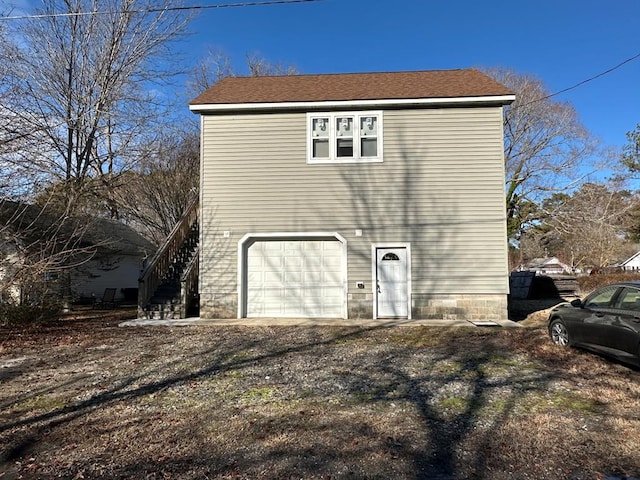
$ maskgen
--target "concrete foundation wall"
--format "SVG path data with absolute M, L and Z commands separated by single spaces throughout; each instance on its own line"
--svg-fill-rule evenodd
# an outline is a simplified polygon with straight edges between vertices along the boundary
M 431 320 L 462 320 L 485 321 L 498 321 L 507 319 L 507 296 L 494 294 L 462 295 L 438 295 L 414 293 L 412 297 L 412 318 L 416 320 L 426 319 Z M 200 306 L 200 315 L 204 318 L 237 318 L 237 295 L 225 295 L 216 300 L 208 300 Z M 368 320 L 373 318 L 373 295 L 369 293 L 360 293 L 356 294 L 349 294 L 348 305 L 348 316 L 350 320 L 361 319 Z

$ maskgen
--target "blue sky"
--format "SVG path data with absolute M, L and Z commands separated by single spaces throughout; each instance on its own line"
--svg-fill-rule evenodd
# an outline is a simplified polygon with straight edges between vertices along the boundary
M 321 0 L 316 3 L 201 9 L 189 27 L 191 34 L 179 47 L 193 66 L 201 61 L 209 50 L 221 49 L 234 60 L 236 70 L 243 72 L 245 54 L 256 53 L 272 62 L 295 66 L 300 73 L 325 73 L 449 69 L 476 67 L 504 67 L 539 77 L 551 92 L 557 92 L 605 71 L 640 52 L 640 0 L 526 0 L 522 1 L 490 0 L 483 2 L 475 0 Z M 640 122 L 640 57 L 602 77 L 556 97 L 574 105 L 584 125 L 608 147 L 620 148 L 627 143 L 626 134 Z M 14 13 L 29 13 L 38 0 L 0 0 L 0 7 L 14 6 Z M 252 0 L 182 0 L 189 6 L 248 3 Z
M 242 72 L 245 54 L 255 51 L 272 62 L 295 66 L 300 73 L 322 73 L 447 69 L 475 67 L 507 67 L 521 73 L 533 74 L 543 80 L 551 92 L 556 92 L 605 71 L 640 52 L 640 0 L 597 1 L 593 0 L 479 1 L 475 0 L 325 0 L 314 3 L 201 10 L 189 29 L 194 33 L 186 46 L 195 62 L 209 49 L 221 48 L 233 58 L 236 68 Z M 640 123 L 640 57 L 613 72 L 555 98 L 574 104 L 584 125 L 608 146 L 619 147 L 626 143 L 626 133 Z M 202 0 L 188 0 L 189 6 L 220 3 Z

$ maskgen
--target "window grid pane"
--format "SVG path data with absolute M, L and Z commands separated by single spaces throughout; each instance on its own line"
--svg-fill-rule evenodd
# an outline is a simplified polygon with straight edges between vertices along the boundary
M 361 138 L 361 157 L 377 157 L 377 138 Z
M 353 138 L 337 138 L 337 157 L 354 157 L 353 146 Z
M 360 117 L 360 134 L 364 137 L 377 136 L 377 130 L 378 120 L 376 116 L 370 115 L 372 116 L 366 116 Z
M 312 135 L 315 137 L 329 137 L 329 119 L 324 117 L 322 118 L 316 118 L 312 120 Z
M 353 137 L 353 117 L 336 117 L 336 133 L 338 137 Z
M 313 139 L 313 158 L 329 158 L 329 139 Z

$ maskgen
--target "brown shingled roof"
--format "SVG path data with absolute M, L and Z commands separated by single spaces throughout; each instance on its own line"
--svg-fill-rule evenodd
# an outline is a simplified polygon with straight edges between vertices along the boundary
M 192 101 L 190 105 L 216 104 L 306 102 L 401 99 L 445 98 L 513 95 L 511 90 L 475 69 L 455 70 L 336 74 L 302 75 L 263 77 L 229 77 L 222 80 L 204 92 Z

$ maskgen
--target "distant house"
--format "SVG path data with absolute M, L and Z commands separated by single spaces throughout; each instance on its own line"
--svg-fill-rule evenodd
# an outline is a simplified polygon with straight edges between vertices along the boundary
M 201 152 L 199 297 L 201 317 L 263 318 L 276 317 L 351 319 L 422 318 L 495 319 L 507 317 L 508 272 L 504 195 L 503 108 L 516 98 L 510 90 L 476 70 L 225 78 L 191 102 L 190 108 L 201 118 Z
M 153 256 L 157 248 L 151 243 L 131 228 L 117 221 L 105 219 L 100 219 L 86 240 L 96 245 L 96 255 L 86 262 L 71 270 L 71 280 L 74 298 L 100 298 L 106 288 L 117 288 L 116 301 L 126 300 L 136 304 L 137 298 L 138 278 L 148 258 Z
M 544 257 L 542 258 L 535 258 L 520 267 L 518 270 L 535 272 L 540 274 L 549 275 L 571 273 L 571 267 L 563 263 L 556 257 Z
M 619 267 L 625 270 L 633 271 L 634 270 L 640 270 L 640 251 L 619 264 Z
M 0 238 L 0 281 L 2 300 L 18 302 L 23 301 L 34 295 L 60 295 L 65 289 L 62 283 L 68 281 L 72 300 L 82 300 L 100 299 L 106 288 L 117 288 L 116 300 L 130 299 L 135 304 L 139 276 L 147 257 L 153 256 L 157 248 L 128 226 L 113 220 L 98 218 L 71 219 L 57 216 L 40 207 L 13 202 L 3 201 L 0 205 L 0 219 L 4 225 Z

